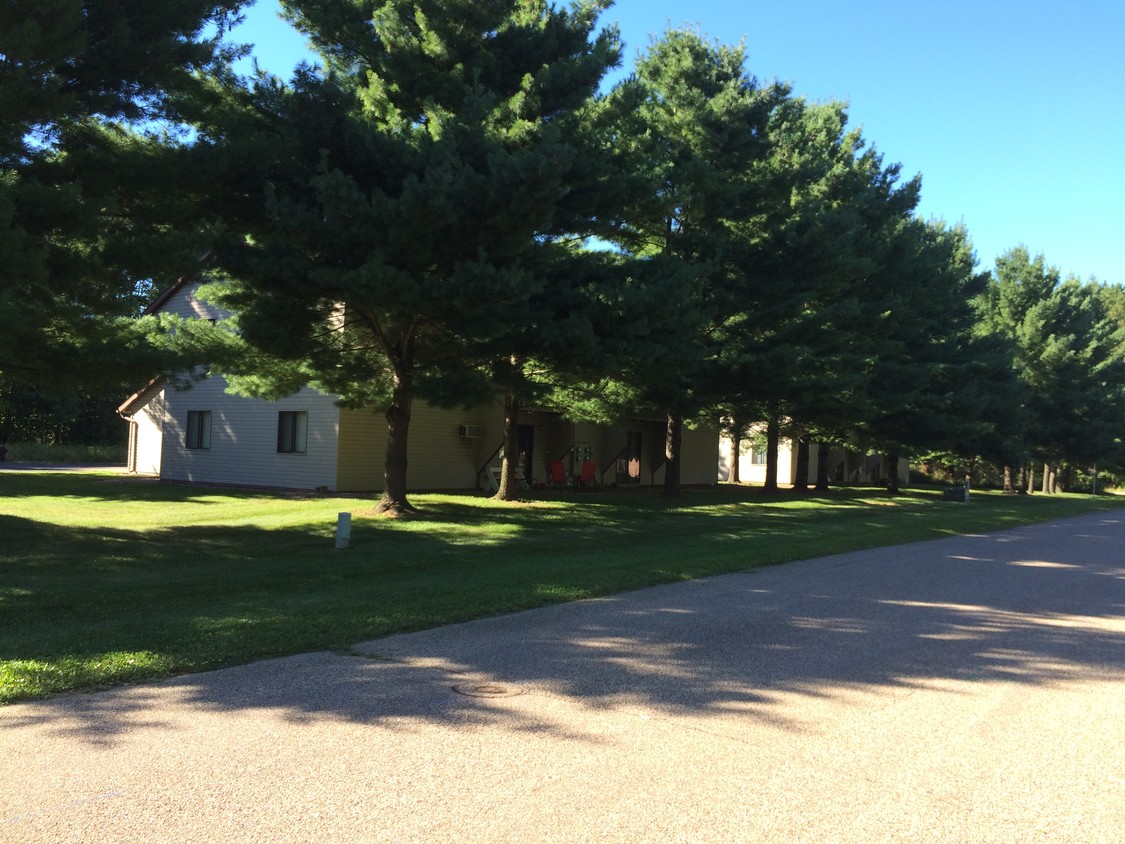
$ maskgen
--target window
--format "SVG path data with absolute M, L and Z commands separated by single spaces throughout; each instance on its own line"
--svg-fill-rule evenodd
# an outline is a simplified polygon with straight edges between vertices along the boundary
M 279 411 L 277 449 L 278 453 L 305 453 L 307 445 L 307 412 L 303 411 Z
M 211 411 L 188 411 L 185 439 L 186 449 L 209 449 L 211 442 Z
M 751 454 L 751 465 L 763 465 L 767 464 L 768 450 L 765 448 L 753 447 Z

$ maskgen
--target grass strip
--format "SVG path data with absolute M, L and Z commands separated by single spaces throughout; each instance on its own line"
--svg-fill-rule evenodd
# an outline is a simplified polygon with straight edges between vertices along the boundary
M 269 656 L 346 648 L 356 642 L 516 610 L 846 551 L 997 529 L 1119 507 L 1125 500 L 1112 497 L 976 494 L 969 505 L 943 501 L 936 490 L 909 491 L 892 499 L 872 489 L 843 489 L 804 498 L 732 487 L 686 491 L 682 499 L 670 502 L 651 489 L 548 496 L 511 505 L 469 495 L 416 495 L 423 517 L 408 521 L 379 520 L 358 515 L 373 504 L 370 499 L 287 495 L 172 485 L 102 473 L 0 473 L 0 704 L 238 664 Z M 354 512 L 350 549 L 334 549 L 336 515 Z

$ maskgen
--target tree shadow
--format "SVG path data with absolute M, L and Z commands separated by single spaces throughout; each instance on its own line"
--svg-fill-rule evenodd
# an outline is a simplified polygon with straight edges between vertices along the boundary
M 424 723 L 499 724 L 505 729 L 555 733 L 572 740 L 598 741 L 595 734 L 553 717 L 559 704 L 590 713 L 625 710 L 698 718 L 751 718 L 782 730 L 817 730 L 817 703 L 843 699 L 864 707 L 937 685 L 953 694 L 970 694 L 974 684 L 999 682 L 1044 686 L 1088 678 L 1125 679 L 1125 568 L 1117 551 L 1125 540 L 1125 519 L 1100 514 L 977 537 L 960 537 L 852 553 L 540 609 L 366 642 L 339 653 L 312 653 L 184 677 L 155 684 L 18 706 L 0 718 L 0 730 L 37 726 L 95 744 L 112 743 L 127 730 L 164 728 L 161 710 L 170 705 L 206 712 L 275 712 L 294 722 L 334 719 L 392 729 L 413 729 Z

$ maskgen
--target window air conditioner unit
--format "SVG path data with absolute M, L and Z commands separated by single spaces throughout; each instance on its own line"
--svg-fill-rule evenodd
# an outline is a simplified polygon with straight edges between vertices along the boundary
M 459 437 L 474 439 L 481 437 L 481 426 L 477 425 L 461 425 L 459 428 Z

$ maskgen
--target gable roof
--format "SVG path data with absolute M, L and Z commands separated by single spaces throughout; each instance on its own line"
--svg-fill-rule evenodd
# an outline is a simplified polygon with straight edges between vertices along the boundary
M 128 419 L 144 406 L 157 393 L 164 388 L 167 378 L 163 375 L 159 375 L 149 381 L 146 385 L 123 401 L 117 408 L 117 414 Z
M 178 293 L 187 285 L 200 279 L 198 273 L 181 276 L 177 281 L 162 293 L 142 311 L 142 315 L 150 315 L 158 312 Z M 200 256 L 199 261 L 202 269 L 209 262 L 213 255 L 212 250 L 208 250 Z

